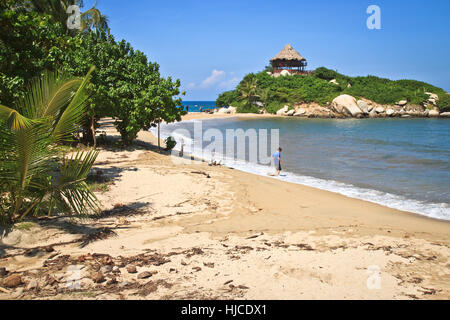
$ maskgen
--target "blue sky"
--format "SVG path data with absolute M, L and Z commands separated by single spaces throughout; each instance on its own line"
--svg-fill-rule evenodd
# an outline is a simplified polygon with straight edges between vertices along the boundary
M 111 30 L 117 40 L 126 39 L 136 48 L 146 53 L 150 60 L 160 63 L 162 75 L 181 79 L 183 90 L 188 91 L 184 100 L 215 100 L 219 93 L 233 88 L 246 73 L 262 71 L 270 61 L 288 42 L 308 60 L 309 69 L 324 66 L 352 76 L 369 74 L 396 79 L 415 79 L 425 81 L 450 91 L 450 1 L 446 0 L 329 0 L 284 0 L 272 1 L 258 0 L 160 1 L 138 0 L 123 1 L 115 0 L 98 0 L 97 7 L 109 17 Z M 366 12 L 369 5 L 378 5 L 381 10 L 381 30 L 369 30 L 365 24 L 369 16 Z M 85 0 L 85 6 L 89 7 L 95 1 Z

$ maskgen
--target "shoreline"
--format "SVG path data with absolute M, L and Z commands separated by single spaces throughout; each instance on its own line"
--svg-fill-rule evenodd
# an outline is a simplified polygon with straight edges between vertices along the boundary
M 356 199 L 383 206 L 388 208 L 405 212 L 434 220 L 445 222 L 450 222 L 450 219 L 441 218 L 444 213 L 439 214 L 434 210 L 443 210 L 439 207 L 444 203 L 425 203 L 415 199 L 403 198 L 403 196 L 393 194 L 373 189 L 367 189 L 355 186 L 351 184 L 338 182 L 333 180 L 321 179 L 308 176 L 304 176 L 289 172 L 285 172 L 289 175 L 290 180 L 282 179 L 276 179 L 279 181 L 296 185 L 300 185 L 334 193 L 352 199 Z M 241 114 L 203 114 L 191 113 L 183 117 L 182 121 L 225 119 L 253 119 L 286 117 L 287 116 L 267 115 Z M 267 178 L 265 174 L 251 170 L 244 166 L 235 163 L 235 165 L 223 164 L 225 166 L 243 172 Z M 390 198 L 394 197 L 396 201 L 401 201 L 402 204 L 391 205 L 384 203 L 382 197 L 386 197 Z M 210 160 L 194 154 L 195 157 L 202 161 L 208 162 Z M 381 192 L 383 195 L 371 196 L 369 192 Z M 429 210 L 424 212 L 419 210 L 424 206 L 427 206 Z M 343 184 L 338 187 L 333 185 L 334 183 Z M 312 181 L 307 182 L 303 181 L 305 178 Z M 348 194 L 354 194 L 355 190 L 357 194 L 352 196 Z M 270 176 L 269 179 L 275 179 Z
M 7 288 L 1 282 L 0 299 L 248 299 L 369 299 L 450 299 L 450 279 L 448 275 L 448 258 L 450 250 L 450 223 L 440 221 L 314 188 L 239 171 L 222 166 L 212 166 L 200 161 L 187 164 L 174 164 L 169 154 L 155 152 L 155 138 L 151 132 L 141 131 L 135 145 L 127 149 L 102 148 L 94 169 L 112 181 L 105 190 L 96 193 L 104 206 L 102 215 L 78 221 L 65 218 L 53 218 L 30 221 L 31 228 L 14 229 L 0 241 L 0 252 L 7 255 L 0 263 L 8 272 L 22 277 L 23 284 L 16 288 Z M 66 287 L 67 269 L 73 265 L 81 266 L 81 289 L 74 293 Z M 368 280 L 374 269 L 379 271 L 381 282 L 379 287 L 371 287 Z M 108 140 L 119 136 L 114 128 L 104 122 Z

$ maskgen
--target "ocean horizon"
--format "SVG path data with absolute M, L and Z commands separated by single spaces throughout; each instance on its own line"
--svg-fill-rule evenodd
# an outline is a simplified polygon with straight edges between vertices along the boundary
M 201 112 L 208 109 L 211 110 L 217 108 L 215 104 L 215 101 L 182 101 L 182 107 L 183 107 L 185 111 L 194 112 Z
M 212 160 L 200 150 L 188 145 L 192 142 L 194 122 L 202 121 L 203 130 L 216 129 L 224 133 L 228 129 L 280 129 L 280 144 L 283 148 L 283 173 L 279 180 L 310 186 L 379 204 L 392 208 L 419 214 L 432 218 L 450 220 L 450 128 L 446 119 L 371 119 L 359 120 L 267 118 L 261 119 L 228 118 L 227 119 L 195 120 L 163 125 L 160 130 L 163 137 L 174 136 L 178 143 L 177 149 L 183 140 L 185 144 L 185 151 L 206 160 Z M 265 176 L 274 169 L 269 166 L 249 161 L 248 147 L 244 159 L 239 159 L 236 153 L 234 159 L 223 159 L 222 164 L 246 172 Z M 174 134 L 174 130 L 185 129 L 186 135 Z M 216 152 L 215 159 L 222 159 L 224 153 Z M 204 149 L 209 144 L 204 143 Z

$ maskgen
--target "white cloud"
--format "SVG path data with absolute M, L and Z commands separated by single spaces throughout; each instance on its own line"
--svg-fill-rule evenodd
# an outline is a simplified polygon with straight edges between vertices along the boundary
M 199 87 L 200 88 L 204 89 L 209 88 L 218 82 L 225 77 L 226 74 L 225 71 L 222 71 L 214 69 L 209 77 L 202 81 L 202 82 Z
M 219 83 L 219 87 L 227 90 L 231 90 L 232 89 L 239 83 L 239 79 L 236 77 L 233 78 L 225 81 L 221 81 L 223 82 Z
M 214 87 L 222 89 L 229 90 L 233 88 L 238 84 L 239 80 L 236 76 L 229 78 L 234 75 L 234 72 L 227 72 L 220 70 L 214 69 L 209 76 L 205 79 L 199 84 L 192 82 L 187 84 L 186 88 L 189 90 L 203 90 L 208 89 Z

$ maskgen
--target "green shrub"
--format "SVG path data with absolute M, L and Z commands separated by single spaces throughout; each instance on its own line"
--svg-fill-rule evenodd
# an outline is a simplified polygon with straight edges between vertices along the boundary
M 247 103 L 239 102 L 235 102 L 234 105 L 235 105 L 237 109 L 237 113 L 257 113 L 259 112 L 259 108 L 256 105 Z
M 282 103 L 274 101 L 270 102 L 265 108 L 265 110 L 269 113 L 274 114 L 284 106 Z
M 326 67 L 319 67 L 321 68 L 317 68 L 314 72 L 314 76 L 315 76 L 318 78 L 329 81 L 333 79 L 336 79 L 342 77 L 342 75 L 333 70 L 325 68 Z
M 450 112 L 450 95 L 446 93 L 442 93 L 444 94 L 439 95 L 439 99 L 437 103 L 437 105 L 441 112 Z
M 228 91 L 224 92 L 218 96 L 215 103 L 217 107 L 227 107 L 229 106 L 238 99 L 238 95 L 237 90 L 232 90 L 234 91 Z
M 170 151 L 174 149 L 177 144 L 177 143 L 173 137 L 171 136 L 169 136 L 165 141 L 166 146 L 166 150 Z

